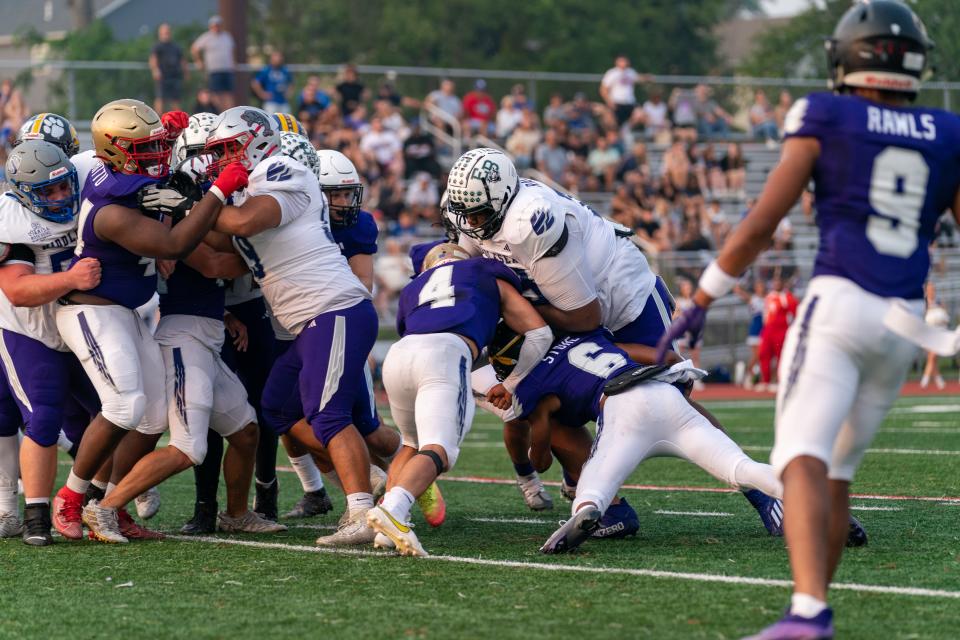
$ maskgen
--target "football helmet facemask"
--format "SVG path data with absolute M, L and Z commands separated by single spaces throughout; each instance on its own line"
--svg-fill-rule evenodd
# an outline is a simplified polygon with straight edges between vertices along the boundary
M 171 149 L 167 131 L 157 113 L 143 102 L 131 99 L 121 99 L 106 104 L 95 114 L 91 123 L 91 129 L 96 155 L 119 172 L 161 178 L 168 174 L 171 155 Z
M 359 174 L 351 160 L 339 151 L 331 150 L 318 150 L 317 154 L 319 166 L 317 175 L 322 189 L 329 202 L 331 225 L 337 227 L 348 227 L 353 225 L 358 221 L 363 195 L 363 187 Z M 342 203 L 343 192 L 346 192 L 347 203 Z
M 62 224 L 72 220 L 77 210 L 80 192 L 76 169 L 59 146 L 43 140 L 25 140 L 11 151 L 6 164 L 6 179 L 14 186 L 9 193 L 24 206 L 40 217 L 55 223 Z
M 240 106 L 229 109 L 218 116 L 206 141 L 205 152 L 213 154 L 215 161 L 208 170 L 209 177 L 216 177 L 222 169 L 233 162 L 239 162 L 251 173 L 261 161 L 276 154 L 280 147 L 280 133 L 273 118 L 261 109 L 248 106 Z

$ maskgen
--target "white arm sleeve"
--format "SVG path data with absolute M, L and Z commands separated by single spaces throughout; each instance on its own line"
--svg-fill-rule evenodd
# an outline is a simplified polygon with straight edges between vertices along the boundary
M 524 334 L 524 340 L 515 367 L 508 377 L 502 383 L 505 389 L 513 394 L 517 386 L 523 378 L 535 368 L 551 347 L 553 340 L 553 333 L 547 325 L 539 328 L 528 331 Z

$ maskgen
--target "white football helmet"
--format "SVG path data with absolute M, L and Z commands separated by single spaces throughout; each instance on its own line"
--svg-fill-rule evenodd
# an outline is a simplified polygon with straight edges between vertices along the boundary
M 319 162 L 318 176 L 321 187 L 330 204 L 332 226 L 346 227 L 355 224 L 358 218 L 362 201 L 363 187 L 359 174 L 351 160 L 341 152 L 334 150 L 326 149 L 317 151 L 317 155 Z M 348 205 L 335 205 L 333 201 L 332 192 L 349 190 L 352 194 Z
M 236 161 L 241 163 L 247 170 L 252 172 L 260 162 L 276 154 L 280 147 L 280 132 L 273 117 L 258 108 L 247 106 L 238 106 L 225 111 L 217 117 L 208 136 L 204 150 L 214 155 L 216 162 L 210 167 L 210 177 L 214 177 L 227 165 Z
M 178 166 L 191 157 L 199 155 L 203 152 L 208 136 L 217 119 L 217 115 L 209 112 L 200 112 L 190 116 L 187 128 L 182 131 L 175 141 L 173 147 L 173 166 Z
M 305 166 L 319 178 L 319 161 L 317 157 L 317 152 L 311 143 L 301 135 L 293 132 L 283 131 L 280 135 L 280 153 L 297 161 Z
M 489 239 L 499 230 L 509 205 L 518 192 L 519 180 L 517 171 L 511 159 L 501 151 L 489 148 L 479 148 L 464 153 L 454 164 L 449 174 L 447 186 L 448 210 L 453 216 L 455 226 L 464 234 L 479 239 Z M 477 219 L 482 216 L 486 217 L 475 226 L 468 223 L 468 217 Z

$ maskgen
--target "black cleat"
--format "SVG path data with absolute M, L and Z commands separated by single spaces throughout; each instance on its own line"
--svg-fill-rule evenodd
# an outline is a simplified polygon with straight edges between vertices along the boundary
M 218 506 L 215 502 L 211 504 L 197 502 L 195 506 L 194 516 L 180 529 L 180 533 L 188 535 L 201 535 L 214 533 L 216 530 Z
M 868 542 L 867 534 L 861 523 L 851 514 L 849 517 L 849 527 L 846 545 L 847 548 L 866 546 Z
M 99 501 L 104 499 L 105 495 L 105 490 L 98 487 L 91 483 L 86 490 L 82 503 L 85 507 L 91 500 L 95 500 Z
M 264 518 L 276 522 L 278 519 L 278 504 L 279 482 L 276 477 L 271 484 L 266 486 L 258 482 L 255 482 L 255 496 L 253 506 L 253 511 L 257 512 Z
M 54 543 L 51 533 L 51 516 L 49 504 L 32 504 L 25 507 L 24 516 L 24 527 L 22 537 L 24 543 L 33 546 L 46 546 Z
M 319 490 L 305 493 L 292 509 L 284 515 L 284 518 L 306 518 L 324 514 L 332 510 L 333 506 L 330 498 L 324 487 Z

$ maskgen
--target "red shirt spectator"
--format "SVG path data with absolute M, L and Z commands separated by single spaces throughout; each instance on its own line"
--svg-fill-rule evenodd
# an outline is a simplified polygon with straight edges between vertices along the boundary
M 789 290 L 769 292 L 765 298 L 764 315 L 764 330 L 772 333 L 785 334 L 796 313 L 798 305 L 797 300 Z
M 463 97 L 462 104 L 463 112 L 466 123 L 473 130 L 486 133 L 496 113 L 496 104 L 489 94 L 485 91 L 486 85 L 485 81 L 481 79 L 476 81 L 474 90 L 468 93 Z

